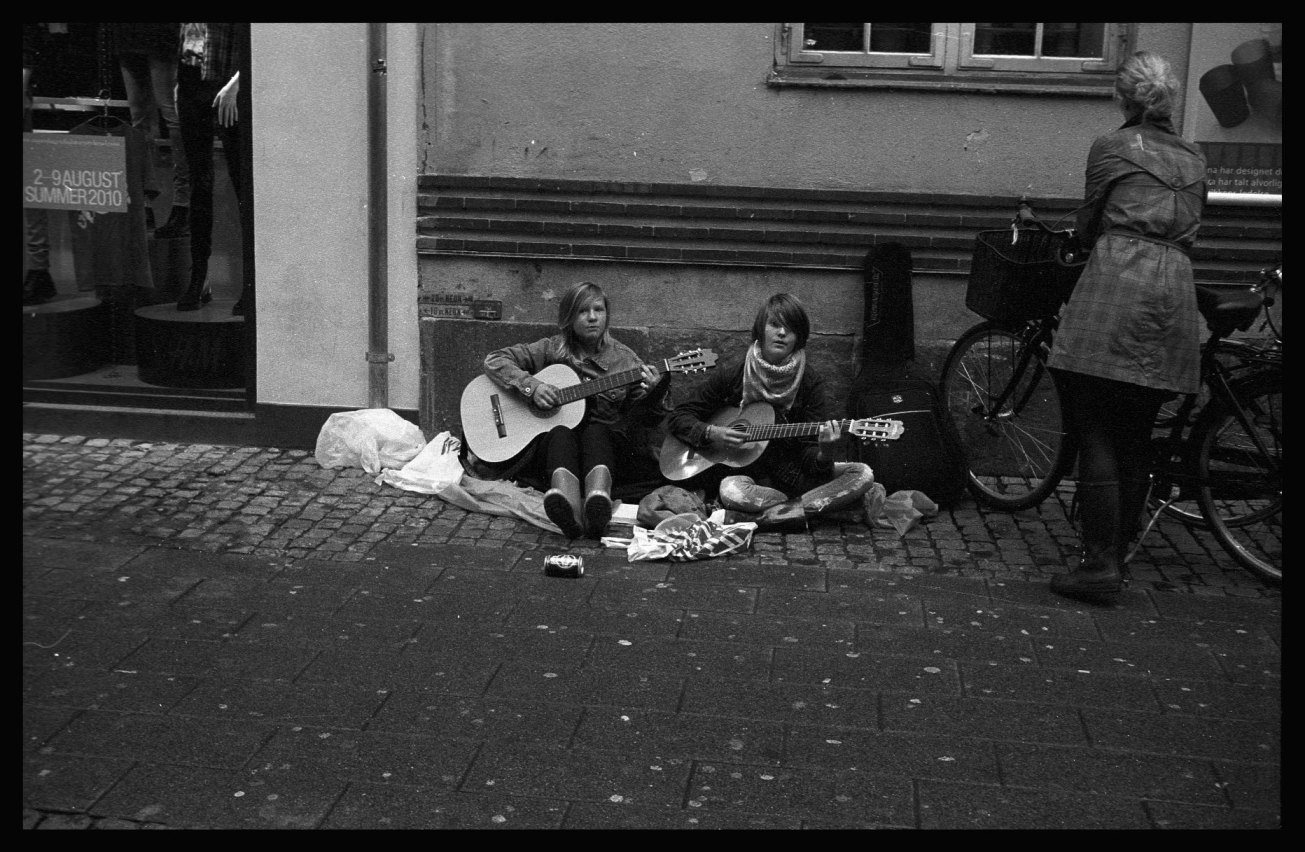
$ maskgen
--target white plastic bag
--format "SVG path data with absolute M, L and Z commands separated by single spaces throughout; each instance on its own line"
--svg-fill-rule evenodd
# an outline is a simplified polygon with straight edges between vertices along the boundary
M 521 519 L 541 528 L 560 535 L 561 531 L 548 518 L 543 508 L 543 495 L 539 492 L 504 481 L 481 480 L 466 476 L 459 457 L 462 442 L 446 430 L 435 436 L 418 455 L 400 469 L 382 471 L 375 481 L 413 492 L 434 495 L 465 510 Z
M 316 460 L 323 468 L 358 467 L 371 474 L 379 473 L 383 468 L 399 468 L 417 456 L 426 444 L 420 428 L 389 409 L 365 409 L 331 414 L 319 433 L 315 453 Z
M 877 519 L 877 523 L 894 528 L 902 536 L 919 524 L 922 518 L 933 517 L 938 513 L 938 506 L 922 492 L 915 490 L 900 490 L 888 496 L 884 504 L 884 519 Z

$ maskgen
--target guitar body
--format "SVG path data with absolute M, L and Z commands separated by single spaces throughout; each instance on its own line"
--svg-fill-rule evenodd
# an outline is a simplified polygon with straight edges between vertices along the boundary
M 695 449 L 668 434 L 663 442 L 659 456 L 659 466 L 663 476 L 673 481 L 687 479 L 718 464 L 724 464 L 731 467 L 743 467 L 757 460 L 768 446 L 769 441 L 759 441 L 748 443 L 736 448 L 714 447 Z M 733 407 L 722 408 L 705 422 L 726 429 L 736 425 L 749 426 L 767 426 L 775 423 L 775 414 L 772 406 L 765 402 L 753 402 L 740 411 Z
M 497 463 L 508 461 L 518 454 L 536 437 L 560 425 L 574 428 L 579 425 L 586 412 L 586 402 L 584 398 L 543 412 L 516 391 L 499 387 L 486 376 L 482 375 L 472 380 L 462 392 L 460 413 L 466 444 L 475 455 L 486 462 Z M 556 364 L 541 369 L 534 377 L 560 389 L 580 384 L 580 378 L 569 366 Z

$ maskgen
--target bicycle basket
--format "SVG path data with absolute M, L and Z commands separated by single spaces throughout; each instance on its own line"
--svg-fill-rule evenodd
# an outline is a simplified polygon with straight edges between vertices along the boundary
M 1038 229 L 981 231 L 976 237 L 966 295 L 966 307 L 986 319 L 1010 323 L 1020 323 L 1053 315 L 1069 297 L 1083 268 L 1083 261 L 1063 262 L 1073 246 L 1071 232 L 1048 232 Z M 1012 242 L 1015 232 L 1019 237 Z

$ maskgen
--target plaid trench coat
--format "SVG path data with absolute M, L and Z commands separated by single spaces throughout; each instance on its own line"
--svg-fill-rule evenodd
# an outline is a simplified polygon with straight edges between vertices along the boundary
M 1086 242 L 1095 244 L 1090 258 L 1062 315 L 1049 360 L 1051 367 L 1179 393 L 1198 392 L 1201 325 L 1188 250 L 1195 239 L 1206 194 L 1206 163 L 1199 149 L 1177 136 L 1168 122 L 1132 122 L 1095 140 L 1088 157 L 1084 208 L 1079 213 L 1079 230 Z

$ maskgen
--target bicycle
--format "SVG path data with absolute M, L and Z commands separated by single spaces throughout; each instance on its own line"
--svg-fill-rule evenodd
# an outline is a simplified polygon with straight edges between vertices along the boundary
M 1041 223 L 1023 203 L 1010 231 L 983 232 L 978 236 L 966 304 L 986 319 L 958 337 L 944 362 L 939 386 L 966 453 L 969 490 L 980 503 L 997 510 L 1018 511 L 1040 504 L 1071 473 L 1077 449 L 1062 425 L 1059 393 L 1045 362 L 1059 321 L 1059 309 L 1070 293 L 1087 255 L 1075 244 L 1073 230 L 1057 230 Z M 1155 458 L 1147 504 L 1156 510 L 1126 559 L 1133 557 L 1161 513 L 1195 527 L 1209 529 L 1240 565 L 1270 583 L 1281 582 L 1281 331 L 1270 313 L 1281 287 L 1281 263 L 1263 271 L 1253 288 L 1198 285 L 1198 303 L 1211 331 L 1201 350 L 1201 390 L 1164 407 L 1156 425 Z M 1234 330 L 1247 331 L 1262 312 L 1270 338 L 1257 342 L 1229 337 Z

